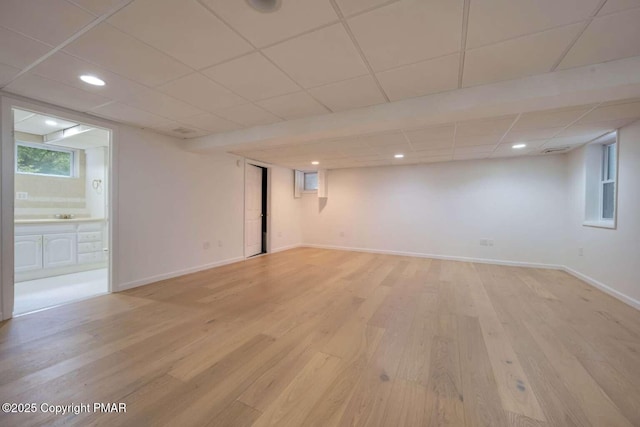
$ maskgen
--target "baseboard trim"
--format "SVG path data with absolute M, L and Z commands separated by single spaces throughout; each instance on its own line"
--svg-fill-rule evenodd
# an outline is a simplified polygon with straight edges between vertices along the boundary
M 297 244 L 289 245 L 274 249 L 272 249 L 270 253 L 276 253 L 285 251 L 301 247 L 305 246 L 297 242 Z
M 559 270 L 563 270 L 565 266 L 552 264 L 535 263 L 519 261 L 502 260 L 478 258 L 444 255 L 429 254 L 412 252 L 386 250 L 362 248 L 347 247 L 328 245 L 305 244 L 301 246 L 307 247 L 325 249 L 341 250 L 357 252 L 362 252 L 382 254 L 414 257 L 467 262 L 490 264 L 498 265 L 522 267 L 533 268 L 541 268 Z
M 142 279 L 120 284 L 116 286 L 116 292 L 130 289 L 160 281 L 169 279 L 193 273 L 226 265 L 246 260 L 244 257 L 235 257 L 211 263 L 181 270 L 171 272 Z
M 563 270 L 569 274 L 604 292 L 617 299 L 638 310 L 640 310 L 640 301 L 626 295 L 608 286 L 597 280 L 590 277 L 570 268 L 565 266 Z

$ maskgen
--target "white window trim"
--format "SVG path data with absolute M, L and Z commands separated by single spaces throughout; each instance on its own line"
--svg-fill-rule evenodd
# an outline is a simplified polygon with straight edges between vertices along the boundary
M 72 178 L 77 178 L 79 169 L 79 157 L 76 150 L 67 148 L 27 142 L 16 140 L 15 158 L 14 161 L 16 174 L 27 175 L 42 176 L 67 179 Z M 18 146 L 22 146 L 53 151 L 68 153 L 71 155 L 71 168 L 69 176 L 62 175 L 35 173 L 18 171 Z
M 318 172 L 316 171 L 301 171 L 303 172 L 302 193 L 305 194 L 313 194 L 318 192 L 318 190 L 317 189 L 307 190 L 304 185 L 305 183 L 305 175 L 308 174 L 316 174 L 317 176 Z
M 601 153 L 598 189 L 598 210 L 597 219 L 585 219 L 582 223 L 583 226 L 590 227 L 608 229 L 617 229 L 617 204 L 618 186 L 619 164 L 619 154 L 618 131 L 614 131 L 592 143 L 601 145 Z M 603 193 L 604 183 L 614 182 L 614 210 L 612 219 L 606 219 L 602 217 L 603 209 Z M 613 180 L 604 180 L 608 163 L 606 157 L 606 147 L 610 145 L 615 145 L 615 153 L 616 157 L 615 162 L 616 165 L 615 176 Z

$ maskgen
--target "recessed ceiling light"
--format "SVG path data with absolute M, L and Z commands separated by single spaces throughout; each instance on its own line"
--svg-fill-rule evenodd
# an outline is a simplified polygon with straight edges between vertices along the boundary
M 512 145 L 512 148 L 515 149 L 521 149 L 526 147 L 526 144 L 522 143 L 518 143 L 520 144 L 516 144 Z
M 254 9 L 260 12 L 267 13 L 273 12 L 279 10 L 281 1 L 279 0 L 246 0 L 249 5 Z
M 404 154 L 395 154 L 394 157 L 400 159 L 398 158 L 403 158 L 404 156 Z
M 319 165 L 319 161 L 312 161 L 311 164 L 314 165 Z
M 56 121 L 52 120 L 45 120 L 45 124 L 49 125 L 50 126 L 56 126 L 58 123 Z
M 104 86 L 105 82 L 101 79 L 97 77 L 90 75 L 82 75 L 81 74 L 80 79 L 86 83 L 97 86 Z

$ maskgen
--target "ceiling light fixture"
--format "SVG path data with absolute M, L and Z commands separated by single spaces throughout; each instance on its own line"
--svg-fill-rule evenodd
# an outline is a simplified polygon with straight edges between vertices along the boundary
M 98 86 L 103 86 L 105 85 L 105 81 L 97 77 L 90 75 L 81 75 L 80 78 L 83 82 L 93 85 Z
M 319 165 L 319 161 L 312 161 L 311 164 L 314 165 Z
M 512 148 L 515 149 L 521 149 L 526 147 L 526 144 L 522 143 L 518 143 L 520 144 L 516 144 L 512 145 Z
M 56 121 L 52 120 L 45 120 L 45 124 L 49 125 L 50 126 L 56 126 L 58 123 Z
M 249 5 L 254 9 L 260 12 L 265 13 L 269 13 L 277 11 L 280 7 L 281 3 L 281 0 L 246 0 Z
M 398 159 L 403 158 L 404 156 L 404 154 L 395 154 L 394 157 Z

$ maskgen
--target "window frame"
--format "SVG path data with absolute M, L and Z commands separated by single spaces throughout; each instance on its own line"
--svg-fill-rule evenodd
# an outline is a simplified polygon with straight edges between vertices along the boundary
M 36 176 L 42 176 L 67 179 L 72 178 L 78 178 L 78 159 L 77 150 L 68 148 L 28 142 L 16 140 L 15 155 L 14 161 L 16 174 Z M 21 146 L 51 151 L 61 152 L 70 154 L 70 175 L 63 175 L 39 173 L 20 171 L 18 163 L 18 147 Z
M 617 208 L 617 162 L 618 158 L 617 147 L 617 141 L 602 144 L 602 158 L 599 191 L 599 221 L 606 223 L 615 221 Z M 604 189 L 606 184 L 613 184 L 613 212 L 611 218 L 605 218 L 604 215 L 605 202 L 604 197 Z M 613 146 L 615 170 L 613 174 L 611 174 L 609 169 L 611 152 L 609 148 Z
M 586 145 L 584 157 L 585 167 L 585 215 L 582 225 L 588 227 L 615 230 L 617 229 L 617 225 L 619 174 L 620 145 L 619 142 L 619 130 L 615 130 L 600 137 Z M 612 218 L 604 218 L 604 189 L 606 183 L 613 183 L 613 213 Z M 615 172 L 610 179 L 606 179 L 608 174 L 609 160 L 607 146 L 615 146 Z
M 317 176 L 318 178 L 318 172 L 316 171 L 303 171 L 302 188 L 302 193 L 317 193 L 318 189 L 317 187 L 314 189 L 307 189 L 306 186 L 306 175 L 308 174 L 312 174 L 316 175 L 316 185 L 318 185 Z

